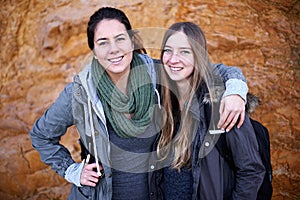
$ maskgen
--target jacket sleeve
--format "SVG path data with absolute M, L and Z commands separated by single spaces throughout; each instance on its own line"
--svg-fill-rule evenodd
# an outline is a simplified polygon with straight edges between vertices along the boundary
M 235 181 L 235 188 L 232 195 L 233 199 L 241 200 L 245 199 L 246 200 L 256 199 L 259 188 L 264 178 L 265 170 L 264 166 L 261 160 L 259 153 L 258 145 L 254 130 L 252 126 L 248 116 L 247 115 L 245 121 L 239 129 L 235 127 L 234 129 L 229 132 L 226 136 L 226 140 L 228 147 L 232 153 L 233 160 L 236 174 Z
M 223 64 L 215 64 L 211 63 L 211 65 L 215 74 L 219 74 L 226 85 L 226 90 L 223 96 L 229 96 L 227 95 L 237 94 L 241 96 L 245 101 L 246 103 L 246 96 L 248 92 L 248 90 L 247 81 L 242 72 L 242 70 L 236 67 L 230 66 L 229 67 Z
M 60 94 L 56 101 L 52 104 L 48 110 L 37 120 L 33 126 L 32 130 L 30 131 L 30 135 L 33 147 L 39 152 L 41 160 L 46 164 L 51 166 L 52 169 L 61 176 L 64 176 L 65 172 L 70 165 L 74 163 L 69 150 L 59 143 L 62 135 L 66 133 L 67 128 L 73 124 L 72 107 L 72 93 L 73 87 L 71 82 L 65 88 Z

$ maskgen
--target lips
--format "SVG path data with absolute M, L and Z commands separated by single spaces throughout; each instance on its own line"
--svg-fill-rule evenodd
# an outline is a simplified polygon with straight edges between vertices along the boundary
M 174 67 L 170 66 L 170 70 L 173 71 L 179 71 L 183 69 L 182 67 Z
M 118 63 L 125 57 L 123 56 L 118 57 L 109 59 L 108 60 L 108 61 L 114 63 L 112 64 Z

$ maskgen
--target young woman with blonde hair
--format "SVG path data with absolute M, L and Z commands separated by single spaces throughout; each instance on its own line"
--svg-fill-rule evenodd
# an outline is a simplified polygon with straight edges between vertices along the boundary
M 158 188 L 166 199 L 205 199 L 209 200 L 238 199 L 255 199 L 261 182 L 264 176 L 264 167 L 260 158 L 255 134 L 247 115 L 245 113 L 245 121 L 241 127 L 234 126 L 229 132 L 223 133 L 215 125 L 218 120 L 218 107 L 224 90 L 224 86 L 221 78 L 211 66 L 207 52 L 207 47 L 204 33 L 196 24 L 189 22 L 181 22 L 173 24 L 168 30 L 163 38 L 161 60 L 163 65 L 162 76 L 162 104 L 166 114 L 160 138 L 157 145 L 157 152 L 159 161 L 165 164 L 169 162 L 169 166 L 156 173 L 156 180 L 160 183 Z M 226 134 L 226 140 L 234 160 L 234 167 L 223 158 L 214 146 L 221 133 Z

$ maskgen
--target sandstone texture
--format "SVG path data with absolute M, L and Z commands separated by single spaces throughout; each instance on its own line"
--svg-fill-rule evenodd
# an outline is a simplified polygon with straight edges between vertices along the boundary
M 300 199 L 300 72 L 300 0 L 170 0 L 166 1 L 116 0 L 109 1 L 83 0 L 55 0 L 49 1 L 31 0 L 27 1 L 19 0 L 0 0 L 1 5 L 0 16 L 0 37 L 1 41 L 0 64 L 0 162 L 0 199 L 66 199 L 71 185 L 56 174 L 47 166 L 41 162 L 38 154 L 31 145 L 29 134 L 30 129 L 37 118 L 42 115 L 57 97 L 66 84 L 72 81 L 74 75 L 81 70 L 90 54 L 86 37 L 86 26 L 90 15 L 101 6 L 114 6 L 125 11 L 132 23 L 133 27 L 139 30 L 150 55 L 158 59 L 161 37 L 164 29 L 173 23 L 179 21 L 192 21 L 200 25 L 205 32 L 208 42 L 209 53 L 212 61 L 240 67 L 247 78 L 250 91 L 260 97 L 261 104 L 252 117 L 260 121 L 269 129 L 271 142 L 271 154 L 274 173 L 274 190 L 273 199 L 277 200 L 286 199 Z M 78 134 L 73 126 L 63 138 L 63 143 L 69 148 L 75 160 L 79 161 Z

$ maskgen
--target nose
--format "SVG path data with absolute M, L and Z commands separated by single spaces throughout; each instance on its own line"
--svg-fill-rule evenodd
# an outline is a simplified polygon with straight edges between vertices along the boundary
M 110 54 L 114 54 L 119 52 L 119 48 L 117 44 L 115 44 L 117 43 L 113 41 L 111 42 L 110 43 L 110 49 L 109 50 Z
M 175 52 L 173 53 L 172 53 L 170 58 L 169 61 L 171 63 L 178 63 L 179 61 L 179 57 L 177 53 Z

